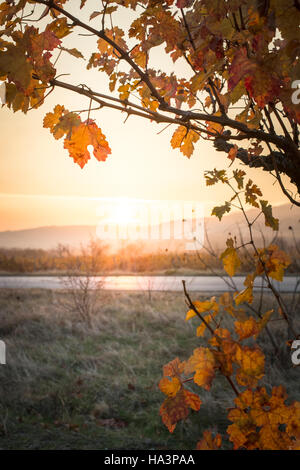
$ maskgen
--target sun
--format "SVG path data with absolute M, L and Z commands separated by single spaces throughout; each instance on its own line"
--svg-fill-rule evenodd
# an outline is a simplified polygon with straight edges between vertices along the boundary
M 127 198 L 123 197 L 115 200 L 110 209 L 109 218 L 109 222 L 119 225 L 125 225 L 132 224 L 137 222 L 137 206 L 134 200 Z

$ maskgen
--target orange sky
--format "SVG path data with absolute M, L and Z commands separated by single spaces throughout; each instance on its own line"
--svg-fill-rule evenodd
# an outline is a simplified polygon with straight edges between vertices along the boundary
M 0 109 L 0 137 L 1 141 L 0 176 L 0 230 L 11 230 L 49 225 L 76 225 L 97 223 L 97 213 L 95 209 L 97 198 L 110 197 L 125 197 L 141 199 L 166 200 L 190 200 L 203 202 L 207 214 L 214 205 L 221 204 L 228 195 L 223 185 L 206 188 L 203 172 L 217 167 L 219 169 L 226 167 L 230 162 L 224 153 L 214 151 L 212 143 L 200 140 L 196 145 L 196 149 L 190 160 L 170 147 L 170 140 L 175 128 L 169 127 L 162 134 L 157 133 L 165 126 L 147 122 L 137 117 L 130 117 L 124 124 L 125 116 L 114 110 L 104 109 L 91 114 L 106 136 L 113 152 L 106 161 L 99 163 L 93 156 L 83 170 L 76 165 L 63 148 L 63 140 L 56 141 L 46 128 L 42 126 L 43 117 L 58 103 L 63 105 L 70 110 L 88 108 L 90 101 L 67 91 L 58 90 L 50 95 L 43 107 L 29 112 L 26 116 L 20 112 L 14 114 L 6 108 Z M 107 77 L 94 71 L 86 72 L 84 61 L 64 54 L 59 62 L 58 73 L 72 73 L 62 79 L 74 84 L 86 83 L 92 88 L 103 93 L 107 93 Z M 255 180 L 264 190 L 264 198 L 276 204 L 288 202 L 277 185 L 273 185 L 274 179 L 265 172 L 253 170 L 246 173 Z M 95 40 L 88 37 L 65 39 L 65 47 L 76 47 L 89 57 L 91 51 L 96 50 Z M 168 72 L 172 70 L 172 63 L 162 60 L 158 47 L 152 59 L 162 69 Z M 191 76 L 184 62 L 175 66 L 179 76 Z M 118 22 L 124 25 L 129 18 L 129 11 L 124 8 Z M 68 6 L 69 12 L 76 13 L 76 9 Z M 236 162 L 230 169 L 237 167 Z

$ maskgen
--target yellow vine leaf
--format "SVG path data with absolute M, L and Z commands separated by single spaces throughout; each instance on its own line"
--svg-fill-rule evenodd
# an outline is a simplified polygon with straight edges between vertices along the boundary
M 248 274 L 244 282 L 245 287 L 247 288 L 238 293 L 234 296 L 234 299 L 237 306 L 244 302 L 252 303 L 253 299 L 253 285 L 255 277 L 256 277 L 256 273 L 252 273 Z
M 192 356 L 187 360 L 184 370 L 185 374 L 189 375 L 193 372 L 195 372 L 194 377 L 194 382 L 208 391 L 210 389 L 212 381 L 215 375 L 215 369 L 217 365 L 215 359 L 213 352 L 208 348 L 200 347 L 195 349 Z
M 236 319 L 240 321 L 244 321 L 248 318 L 244 309 L 239 308 L 239 309 L 235 308 L 233 305 L 232 295 L 228 292 L 226 292 L 220 296 L 219 304 L 223 306 L 225 312 L 226 312 L 230 315 Z
M 240 367 L 236 375 L 236 379 L 239 384 L 243 386 L 251 388 L 256 386 L 258 381 L 264 376 L 265 357 L 263 353 L 258 347 L 253 348 L 247 347 L 238 347 L 236 351 L 235 361 Z
M 234 324 L 236 333 L 238 334 L 240 342 L 241 341 L 252 336 L 256 339 L 258 335 L 265 327 L 274 311 L 275 310 L 271 309 L 262 316 L 260 320 L 255 320 L 252 316 L 244 321 L 236 321 Z
M 65 136 L 70 138 L 75 128 L 79 126 L 81 122 L 80 117 L 76 113 L 70 112 L 62 105 L 56 105 L 53 111 L 46 114 L 43 121 L 43 127 L 49 128 L 55 139 L 59 139 Z
M 259 256 L 257 263 L 256 270 L 257 274 L 261 274 L 267 271 L 269 277 L 282 282 L 283 278 L 285 269 L 291 264 L 291 258 L 284 251 L 279 249 L 277 245 L 271 245 L 265 249 L 258 250 Z
M 172 137 L 171 142 L 172 148 L 179 148 L 182 153 L 189 158 L 190 158 L 193 153 L 194 149 L 194 144 L 199 140 L 200 136 L 195 132 L 191 130 L 187 130 L 185 126 L 179 126 L 175 131 Z
M 202 323 L 197 329 L 197 333 L 196 333 L 198 337 L 201 336 L 201 338 L 204 334 L 206 330 L 207 326 L 203 321 Z M 216 311 L 215 313 L 204 316 L 205 321 L 207 324 L 211 323 L 211 322 L 217 314 Z
M 235 296 L 235 301 L 236 305 L 239 305 L 246 302 L 248 303 L 252 303 L 253 299 L 253 289 L 252 287 L 248 287 L 242 291 Z
M 223 265 L 225 270 L 230 277 L 234 276 L 234 275 L 241 264 L 241 262 L 237 253 L 237 251 L 234 247 L 234 243 L 232 238 L 230 238 L 226 241 L 227 247 L 227 249 L 221 254 L 220 258 L 223 262 Z
M 194 301 L 193 304 L 197 311 L 201 314 L 208 311 L 218 312 L 219 307 L 217 301 L 216 303 L 215 297 L 213 297 L 209 300 L 201 301 Z M 187 321 L 196 316 L 196 312 L 192 309 L 191 309 L 187 312 L 185 320 Z

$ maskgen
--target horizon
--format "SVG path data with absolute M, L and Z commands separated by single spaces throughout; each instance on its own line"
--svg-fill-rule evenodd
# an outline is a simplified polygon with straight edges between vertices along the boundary
M 154 200 L 123 197 L 101 197 L 66 195 L 48 195 L 44 194 L 40 195 L 24 194 L 0 193 L 0 233 L 40 229 L 46 227 L 75 227 L 88 226 L 93 227 L 99 224 L 98 206 L 100 202 L 107 201 L 117 202 L 124 199 L 130 202 L 145 203 L 152 203 L 164 205 L 167 202 L 174 203 L 179 201 Z M 202 203 L 205 218 L 210 218 L 212 209 L 217 203 L 211 200 Z M 273 203 L 273 209 L 286 205 L 292 210 L 297 210 L 297 207 L 291 205 L 288 201 L 283 200 Z M 231 213 L 234 214 L 240 213 L 238 209 L 232 208 Z M 78 222 L 78 213 L 82 221 Z M 247 208 L 247 211 L 252 210 L 255 208 Z M 190 201 L 180 201 L 178 202 L 185 203 Z M 62 199 L 64 202 L 63 206 L 61 203 Z

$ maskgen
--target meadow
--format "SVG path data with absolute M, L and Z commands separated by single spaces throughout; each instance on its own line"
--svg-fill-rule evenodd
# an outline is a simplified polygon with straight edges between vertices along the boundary
M 158 387 L 163 365 L 177 357 L 182 360 L 188 357 L 196 347 L 205 343 L 205 339 L 196 337 L 197 318 L 187 323 L 184 318 L 187 310 L 182 292 L 152 292 L 150 299 L 147 292 L 111 292 L 99 290 L 91 324 L 84 321 L 74 309 L 65 309 L 70 303 L 70 295 L 68 291 L 1 289 L 0 294 L 0 338 L 5 341 L 7 349 L 7 365 L 0 365 L 0 449 L 177 449 L 194 449 L 204 430 L 208 429 L 225 434 L 228 425 L 227 410 L 232 404 L 232 391 L 222 376 L 217 378 L 209 392 L 190 385 L 190 389 L 200 394 L 203 404 L 199 412 L 192 412 L 186 420 L 178 424 L 172 435 L 161 422 L 158 409 L 165 398 Z M 286 343 L 288 336 L 284 322 L 276 315 L 268 324 L 278 346 L 275 352 L 264 330 L 259 336 L 258 342 L 266 352 L 268 373 L 261 383 L 268 388 L 272 385 L 285 385 L 291 400 L 300 399 L 298 368 L 292 366 L 289 349 Z M 268 294 L 264 298 L 264 311 L 273 307 L 273 299 Z M 193 293 L 193 299 L 205 299 L 206 295 Z M 284 294 L 285 303 L 291 302 L 291 294 Z M 224 320 L 226 325 L 232 329 L 232 322 L 230 318 Z M 222 448 L 231 448 L 231 444 L 225 441 Z

